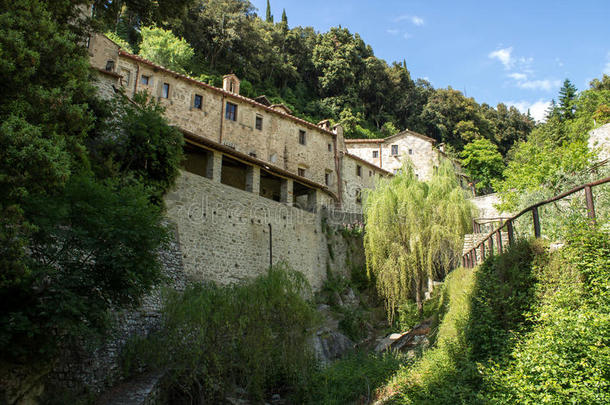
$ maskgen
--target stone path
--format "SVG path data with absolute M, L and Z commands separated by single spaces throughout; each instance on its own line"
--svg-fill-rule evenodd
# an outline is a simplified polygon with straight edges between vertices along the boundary
M 158 403 L 159 385 L 164 372 L 152 372 L 140 376 L 117 386 L 108 391 L 96 401 L 95 405 L 155 405 Z

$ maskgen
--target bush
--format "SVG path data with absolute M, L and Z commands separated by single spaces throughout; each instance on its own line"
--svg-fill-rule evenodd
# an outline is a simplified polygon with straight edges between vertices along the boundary
M 209 403 L 223 400 L 225 395 L 237 386 L 245 389 L 251 398 L 258 400 L 275 393 L 301 398 L 315 365 L 315 361 L 306 344 L 309 329 L 316 324 L 316 312 L 303 297 L 309 293 L 309 288 L 302 274 L 290 270 L 284 265 L 277 265 L 270 269 L 267 274 L 243 285 L 225 286 L 195 284 L 190 286 L 182 293 L 173 291 L 168 293 L 165 303 L 163 328 L 151 337 L 132 341 L 124 356 L 124 366 L 129 371 L 137 371 L 140 361 L 148 367 L 168 369 L 169 375 L 170 393 L 175 403 L 188 398 L 197 403 Z
M 160 224 L 161 216 L 160 209 L 149 202 L 147 193 L 141 185 L 124 187 L 115 182 L 99 182 L 87 176 L 74 176 L 61 195 L 30 197 L 25 205 L 26 211 L 31 213 L 31 221 L 36 224 L 28 245 L 29 254 L 23 258 L 27 272 L 4 272 L 0 278 L 0 298 L 4 304 L 0 318 L 0 353 L 3 359 L 23 361 L 32 356 L 45 357 L 53 354 L 62 340 L 93 331 L 102 331 L 107 325 L 107 311 L 118 306 L 132 305 L 160 279 L 160 269 L 156 255 L 157 248 L 166 240 L 167 233 Z
M 550 281 L 540 287 L 541 306 L 529 317 L 535 327 L 520 340 L 505 364 L 494 364 L 486 370 L 491 399 L 503 403 L 560 403 L 569 398 L 572 403 L 585 404 L 610 404 L 610 282 L 610 235 L 606 232 L 585 230 L 573 234 L 567 247 L 555 256 L 551 264 L 544 269 L 544 279 Z
M 308 404 L 340 405 L 362 401 L 358 403 L 369 403 L 376 389 L 388 380 L 406 360 L 402 356 L 391 353 L 377 354 L 362 352 L 356 352 L 336 362 L 327 368 L 316 373 L 309 390 Z

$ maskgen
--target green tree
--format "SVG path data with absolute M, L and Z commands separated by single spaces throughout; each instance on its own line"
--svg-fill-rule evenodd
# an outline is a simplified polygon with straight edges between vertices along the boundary
M 273 23 L 273 16 L 271 12 L 270 1 L 271 0 L 267 0 L 266 11 L 266 16 L 265 21 L 269 23 Z
M 504 163 L 501 155 L 498 150 L 497 146 L 487 139 L 481 138 L 465 145 L 463 150 L 460 154 L 462 166 L 464 167 L 470 177 L 474 180 L 477 191 L 491 191 L 493 182 L 501 179 L 504 168 Z
M 0 347 L 2 359 L 24 362 L 33 357 L 47 359 L 64 340 L 104 327 L 108 309 L 132 304 L 159 279 L 156 251 L 165 238 L 165 231 L 159 224 L 161 217 L 160 206 L 151 203 L 151 193 L 156 185 L 167 187 L 175 168 L 171 168 L 179 158 L 170 156 L 176 148 L 166 147 L 155 136 L 138 139 L 151 153 L 138 152 L 132 156 L 126 153 L 116 163 L 115 171 L 102 169 L 97 135 L 111 123 L 118 126 L 124 117 L 108 110 L 108 101 L 97 100 L 90 82 L 90 69 L 84 45 L 87 22 L 78 20 L 78 2 L 42 2 L 35 0 L 12 2 L 0 0 L 0 76 L 6 86 L 5 97 L 0 100 L 0 297 L 4 308 L 0 315 Z M 137 123 L 126 119 L 122 124 L 138 129 L 137 133 L 169 136 L 168 128 L 151 131 L 159 116 L 151 113 L 140 115 Z M 148 157 L 143 170 L 139 159 L 134 166 L 129 159 L 143 155 Z M 129 138 L 115 132 L 115 140 Z
M 170 31 L 154 27 L 143 27 L 141 30 L 142 42 L 140 46 L 139 56 L 141 56 L 165 67 L 182 73 L 186 73 L 190 71 L 194 50 L 184 39 L 178 38 Z
M 569 79 L 565 79 L 562 87 L 559 92 L 559 108 L 561 115 L 564 119 L 569 119 L 574 118 L 574 113 L 575 103 L 577 92 L 576 87 L 571 83 Z
M 461 253 L 463 236 L 470 228 L 473 208 L 459 184 L 450 161 L 444 161 L 429 181 L 423 182 L 418 180 L 412 168 L 407 165 L 393 178 L 381 181 L 376 189 L 367 194 L 364 211 L 366 223 L 364 244 L 366 253 L 368 273 L 375 276 L 378 292 L 385 300 L 389 318 L 392 319 L 399 304 L 414 297 L 420 316 L 423 310 L 423 291 L 428 278 L 441 278 L 458 263 Z
M 282 16 L 281 20 L 283 24 L 284 23 L 287 27 L 288 24 L 288 21 L 286 11 L 284 8 L 282 12 Z

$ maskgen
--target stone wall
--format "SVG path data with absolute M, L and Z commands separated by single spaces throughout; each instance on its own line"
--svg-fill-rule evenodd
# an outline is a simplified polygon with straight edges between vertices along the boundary
M 108 333 L 102 342 L 95 344 L 87 342 L 65 348 L 54 368 L 49 375 L 48 386 L 57 386 L 65 388 L 77 393 L 86 391 L 96 394 L 101 392 L 118 381 L 121 376 L 119 357 L 122 349 L 127 341 L 135 335 L 145 336 L 159 326 L 162 306 L 161 293 L 163 286 L 159 286 L 142 299 L 140 306 L 132 310 L 122 310 L 113 314 L 115 327 Z M 167 248 L 160 251 L 159 254 L 164 276 L 167 280 L 168 286 L 181 290 L 185 287 L 186 279 L 183 269 L 180 245 L 175 227 L 168 224 L 174 231 L 174 237 Z
M 610 123 L 590 131 L 589 134 L 588 145 L 591 150 L 596 150 L 598 153 L 598 161 L 602 161 L 610 158 Z
M 271 224 L 273 264 L 283 261 L 305 275 L 314 289 L 319 288 L 325 279 L 327 266 L 332 266 L 342 271 L 346 271 L 344 263 L 329 256 L 329 242 L 322 228 L 322 211 L 310 212 L 265 198 L 249 192 L 228 186 L 189 172 L 183 171 L 177 182 L 175 189 L 166 195 L 167 216 L 177 224 L 182 251 L 185 272 L 188 278 L 195 281 L 210 280 L 223 284 L 239 282 L 264 273 L 269 265 L 269 226 Z M 331 243 L 337 244 L 334 250 L 339 251 L 347 248 L 338 240 Z

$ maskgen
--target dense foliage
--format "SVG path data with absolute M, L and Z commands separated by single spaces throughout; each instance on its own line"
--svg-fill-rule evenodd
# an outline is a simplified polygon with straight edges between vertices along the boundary
M 387 302 L 388 315 L 391 320 L 399 304 L 403 301 L 414 298 L 421 314 L 423 310 L 423 291 L 428 279 L 440 279 L 450 270 L 457 265 L 462 246 L 462 238 L 471 225 L 473 209 L 457 179 L 450 162 L 444 161 L 428 182 L 419 181 L 411 167 L 407 166 L 393 178 L 379 182 L 376 188 L 367 194 L 365 206 L 365 218 L 366 222 L 365 243 L 368 271 L 375 276 L 379 293 Z
M 476 270 L 458 269 L 447 277 L 442 294 L 444 302 L 441 306 L 441 322 L 435 344 L 413 367 L 406 367 L 397 374 L 388 390 L 398 392 L 390 402 L 398 404 L 449 403 L 477 404 L 550 403 L 572 403 L 593 404 L 610 403 L 608 395 L 610 382 L 610 302 L 609 298 L 610 236 L 607 232 L 587 224 L 582 227 L 573 227 L 564 249 L 550 253 L 540 241 L 516 243 L 506 254 L 490 258 Z
M 4 96 L 0 101 L 0 298 L 3 304 L 0 314 L 0 355 L 4 360 L 25 362 L 33 358 L 46 360 L 68 339 L 103 329 L 109 309 L 132 305 L 161 278 L 156 253 L 167 237 L 161 223 L 160 196 L 174 181 L 181 156 L 181 137 L 163 120 L 157 107 L 145 105 L 132 106 L 121 100 L 115 102 L 123 107 L 117 111 L 110 108 L 113 103 L 96 99 L 85 49 L 87 21 L 78 18 L 80 1 L 43 2 L 35 0 L 16 2 L 0 1 L 0 75 L 4 84 Z M 110 148 L 106 148 L 112 141 L 118 141 Z
M 577 95 L 573 95 L 572 85 L 567 81 L 561 91 L 561 106 L 554 106 L 549 110 L 546 123 L 537 127 L 528 137 L 526 141 L 517 143 L 509 154 L 510 159 L 504 172 L 505 180 L 495 182 L 495 189 L 500 192 L 503 201 L 502 208 L 509 212 L 560 193 L 588 181 L 593 181 L 600 177 L 598 172 L 588 170 L 595 161 L 594 154 L 588 147 L 588 132 L 595 127 L 610 122 L 610 88 L 601 84 L 608 82 L 608 76 L 604 75 L 601 82 L 597 79 L 591 83 L 591 88 L 583 91 Z
M 498 150 L 497 146 L 485 138 L 479 138 L 470 143 L 466 144 L 463 151 L 460 154 L 462 166 L 473 181 L 477 191 L 491 191 L 493 182 L 501 179 L 503 174 L 504 164 L 502 157 Z
M 186 398 L 190 398 L 190 403 L 209 403 L 221 401 L 236 388 L 246 389 L 250 398 L 259 399 L 269 397 L 275 392 L 301 399 L 315 368 L 315 361 L 311 352 L 307 350 L 308 331 L 316 322 L 315 309 L 302 297 L 311 293 L 304 276 L 281 265 L 270 268 L 267 274 L 243 284 L 223 287 L 212 284 L 201 284 L 191 285 L 182 293 L 171 291 L 166 300 L 163 329 L 146 339 L 133 340 L 125 356 L 125 368 L 137 367 L 142 363 L 149 367 L 166 369 L 170 378 L 171 401 L 179 403 Z
M 150 23 L 149 12 L 142 20 L 133 19 L 140 6 L 129 1 L 113 3 L 125 4 L 122 8 L 112 4 L 112 19 L 108 19 L 105 28 L 129 43 L 140 54 L 162 65 L 171 66 L 219 86 L 222 75 L 233 72 L 243 79 L 241 93 L 251 98 L 264 94 L 273 102 L 286 104 L 299 116 L 314 122 L 329 118 L 346 126 L 346 137 L 376 137 L 387 136 L 406 128 L 429 135 L 459 151 L 466 143 L 481 137 L 491 140 L 504 155 L 515 141 L 524 139 L 534 126 L 533 119 L 514 108 L 501 104 L 494 108 L 476 101 L 451 88 L 435 90 L 426 80 L 412 78 L 404 60 L 389 64 L 375 56 L 373 49 L 358 35 L 340 26 L 320 34 L 310 27 L 289 27 L 285 10 L 280 21 L 275 22 L 269 6 L 264 19 L 258 17 L 249 0 L 164 0 L 176 3 L 182 14 L 174 12 L 171 18 L 156 19 L 159 28 L 146 28 Z M 172 51 L 183 61 L 176 64 L 169 62 Z M 193 59 L 189 57 L 189 45 L 195 53 Z M 151 33 L 155 33 L 155 44 L 149 41 Z M 109 9 L 98 14 L 105 19 Z

